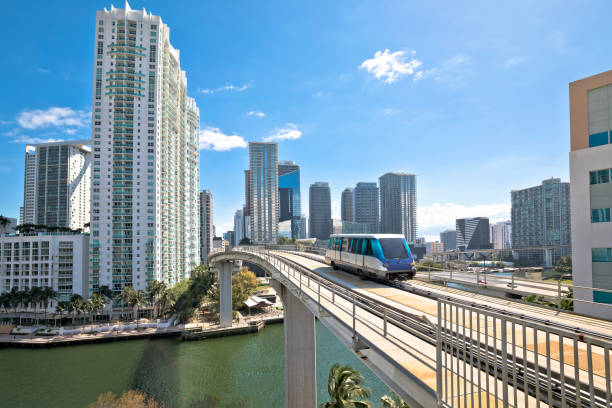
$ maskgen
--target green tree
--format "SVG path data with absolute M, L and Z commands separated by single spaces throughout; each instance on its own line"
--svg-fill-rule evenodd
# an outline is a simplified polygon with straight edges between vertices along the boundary
M 410 408 L 407 403 L 400 398 L 395 392 L 391 390 L 391 396 L 387 395 L 385 395 L 381 398 L 382 408 Z
M 136 310 L 136 327 L 138 330 L 139 318 L 139 311 L 142 306 L 146 303 L 146 295 L 144 291 L 140 290 L 135 290 L 129 301 L 129 305 Z
M 62 325 L 63 315 L 70 310 L 70 303 L 66 301 L 60 301 L 56 306 L 55 310 L 56 314 L 60 314 L 60 326 Z
M 19 324 L 21 324 L 21 313 L 17 311 L 19 310 L 19 305 L 21 304 L 23 296 L 23 292 L 19 291 L 17 287 L 12 287 L 9 293 L 9 302 L 14 311 L 14 315 L 18 315 L 19 320 Z
M 187 288 L 183 287 L 179 289 L 182 292 L 177 296 L 173 306 L 173 311 L 177 314 L 179 322 L 185 322 L 195 315 L 197 309 L 205 298 L 209 295 L 209 292 L 215 283 L 216 279 L 214 274 L 209 267 L 203 266 L 198 266 L 191 274 L 191 278 L 186 282 Z M 174 286 L 171 290 L 175 290 Z
M 561 279 L 566 275 L 571 275 L 572 273 L 572 259 L 571 255 L 567 255 L 567 256 L 559 258 L 556 264 L 553 269 L 554 272 L 559 275 L 559 279 Z
M 233 310 L 237 310 L 243 307 L 243 303 L 255 292 L 258 284 L 255 274 L 246 267 L 242 267 L 239 272 L 232 277 L 232 304 Z
M 328 383 L 328 392 L 330 401 L 321 404 L 319 408 L 370 408 L 371 404 L 367 400 L 370 396 L 370 389 L 364 386 L 364 378 L 358 371 L 348 366 L 341 366 L 337 363 L 330 368 Z
M 72 314 L 72 325 L 74 326 L 75 317 L 80 318 L 81 313 L 85 312 L 86 308 L 85 299 L 84 301 L 83 297 L 77 294 L 73 294 L 70 299 L 68 311 Z
M 43 293 L 43 289 L 37 286 L 31 288 L 30 295 L 31 302 L 35 304 L 35 310 L 36 320 L 38 323 L 38 306 L 41 301 L 42 301 Z
M 116 397 L 112 392 L 107 392 L 100 395 L 95 402 L 89 404 L 89 408 L 160 408 L 164 407 L 153 398 L 142 392 L 133 390 L 129 390 Z
M 104 285 L 103 286 L 99 286 L 96 292 L 94 293 L 97 293 L 101 295 L 105 300 L 106 298 L 106 305 L 111 307 L 108 308 L 110 309 L 108 313 L 109 320 L 110 320 L 112 313 L 112 305 L 114 298 L 115 297 L 113 292 L 108 286 Z
M 116 300 L 122 304 L 122 307 L 129 306 L 130 306 L 131 303 L 136 291 L 132 286 L 124 286 L 121 292 L 117 295 Z M 133 311 L 132 309 L 132 313 L 133 315 Z
M 10 219 L 2 215 L 0 215 L 0 227 L 5 227 L 10 224 Z
M 4 309 L 5 313 L 8 313 L 11 306 L 10 297 L 9 293 L 2 293 L 4 294 L 0 294 L 0 307 L 2 307 Z
M 100 294 L 95 292 L 90 300 L 92 316 L 92 320 L 95 321 L 95 315 L 99 314 L 105 308 L 107 301 L 107 299 Z
M 152 317 L 157 317 L 157 310 L 159 305 L 159 301 L 162 295 L 166 291 L 167 287 L 165 283 L 154 280 L 148 286 L 146 295 L 148 300 L 153 308 Z
M 57 292 L 52 288 L 48 286 L 47 286 L 43 288 L 41 296 L 41 300 L 43 303 L 44 309 L 44 313 L 45 325 L 47 325 L 47 312 L 50 300 L 56 300 L 58 296 L 58 292 Z

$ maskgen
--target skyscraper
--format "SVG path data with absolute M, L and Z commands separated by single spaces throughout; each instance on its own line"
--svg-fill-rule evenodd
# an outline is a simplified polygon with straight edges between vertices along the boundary
M 489 219 L 485 217 L 474 217 L 472 218 L 456 219 L 456 243 L 457 249 L 461 251 L 465 250 L 480 249 L 490 249 L 492 246 L 490 242 Z
M 549 246 L 569 245 L 571 240 L 570 225 L 570 185 L 557 178 L 552 178 L 543 181 L 541 185 L 511 192 L 511 211 L 512 245 L 513 249 L 530 248 Z M 555 263 L 557 259 L 567 253 L 567 249 L 557 249 L 553 251 L 551 259 L 545 262 L 545 250 L 530 250 L 518 251 L 519 258 L 536 264 Z
M 240 209 L 235 212 L 234 219 L 234 245 L 239 245 L 240 241 L 244 238 L 244 219 L 243 210 Z
M 350 222 L 354 221 L 354 217 L 353 210 L 354 212 L 353 203 L 353 188 L 347 188 L 342 192 L 341 199 L 341 220 Z
M 329 237 L 331 229 L 331 203 L 330 188 L 328 182 L 316 182 L 310 185 L 309 192 L 309 233 L 311 238 L 315 238 L 323 240 L 327 240 Z
M 607 71 L 569 84 L 570 126 L 570 181 L 571 211 L 571 233 L 574 292 L 574 310 L 580 313 L 593 315 L 612 320 L 612 293 L 582 288 L 599 288 L 612 291 L 612 140 L 610 136 L 612 125 L 612 71 Z
M 251 213 L 250 208 L 252 198 L 251 191 L 251 179 L 250 181 L 251 170 L 246 170 L 244 171 L 245 175 L 245 202 L 244 215 L 245 217 L 250 216 Z
M 83 228 L 85 224 L 90 222 L 90 177 L 91 151 L 89 147 L 90 141 L 75 141 L 55 142 L 26 145 L 24 188 L 23 223 L 31 223 L 35 224 L 76 229 Z
M 203 265 L 208 265 L 208 255 L 213 247 L 213 240 L 215 233 L 213 223 L 213 196 L 210 190 L 202 190 L 200 193 L 199 200 L 200 242 L 200 263 Z
M 20 210 L 20 224 L 35 224 L 36 222 L 35 216 L 36 204 L 36 172 L 37 168 L 36 161 L 36 150 L 35 146 L 27 145 L 25 155 L 24 187 L 24 195 L 23 206 Z
M 445 251 L 455 250 L 456 248 L 456 230 L 455 230 L 448 229 L 440 233 L 440 241 L 443 245 Z
M 372 233 L 377 233 L 379 229 L 379 190 L 377 184 L 374 182 L 358 182 L 353 192 L 354 222 L 365 224 L 369 224 L 369 228 Z
M 278 158 L 278 147 L 277 143 L 260 142 L 249 142 L 250 166 L 250 189 L 251 199 L 250 203 L 251 219 L 251 238 L 254 243 L 276 243 L 278 238 Z
M 511 233 L 512 227 L 511 221 L 502 221 L 490 225 L 490 236 L 492 245 L 494 249 L 512 249 L 511 240 Z
M 113 8 L 97 12 L 95 29 L 92 118 L 93 159 L 92 172 L 92 221 L 90 293 L 101 285 L 108 285 L 117 293 L 126 285 L 142 290 L 154 279 L 171 285 L 189 276 L 191 269 L 199 263 L 199 223 L 198 200 L 199 178 L 199 112 L 194 99 L 188 96 L 186 73 L 180 68 L 180 52 L 170 44 L 169 28 L 160 17 L 142 10 L 132 10 L 126 2 L 126 9 Z
M 380 194 L 381 230 L 382 233 L 392 233 L 403 234 L 408 242 L 413 243 L 416 241 L 417 230 L 416 211 L 417 204 L 416 197 L 416 176 L 412 174 L 388 172 L 379 178 Z
M 290 221 L 291 227 L 291 238 L 297 238 L 299 234 L 299 218 L 301 214 L 300 174 L 300 167 L 291 161 L 282 161 L 278 163 L 278 183 L 279 205 L 279 222 Z

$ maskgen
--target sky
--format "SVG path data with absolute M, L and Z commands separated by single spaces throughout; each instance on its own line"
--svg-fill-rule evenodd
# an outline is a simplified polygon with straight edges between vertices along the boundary
M 280 160 L 292 160 L 301 166 L 302 210 L 308 214 L 308 186 L 315 181 L 329 181 L 332 195 L 332 216 L 339 218 L 340 191 L 361 181 L 375 181 L 388 170 L 417 174 L 418 234 L 432 240 L 461 217 L 488 216 L 492 222 L 510 218 L 510 190 L 531 187 L 552 176 L 568 181 L 569 130 L 568 83 L 610 69 L 611 1 L 515 1 L 511 2 L 467 1 L 418 2 L 414 1 L 153 1 L 131 1 L 131 8 L 150 11 L 170 26 L 170 41 L 180 52 L 182 69 L 187 73 L 189 95 L 195 98 L 200 110 L 200 187 L 212 190 L 214 198 L 214 220 L 218 233 L 233 229 L 233 214 L 244 202 L 244 169 L 248 168 L 248 141 L 278 140 Z M 27 9 L 17 0 L 3 3 L 2 54 L 0 61 L 0 171 L 0 214 L 17 218 L 23 199 L 23 175 L 25 142 L 90 138 L 95 12 L 112 4 L 100 1 L 29 1 Z

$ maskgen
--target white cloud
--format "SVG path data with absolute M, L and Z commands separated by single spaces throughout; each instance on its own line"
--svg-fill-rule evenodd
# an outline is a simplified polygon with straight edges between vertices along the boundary
M 247 143 L 244 138 L 238 135 L 227 135 L 221 132 L 219 128 L 208 127 L 200 130 L 199 141 L 199 148 L 202 150 L 227 151 L 236 148 L 243 148 L 247 146 Z
M 247 112 L 246 116 L 255 116 L 261 118 L 265 117 L 267 115 L 263 112 L 259 111 L 250 111 L 248 112 Z
M 32 129 L 43 128 L 52 126 L 61 127 L 70 127 L 75 128 L 87 126 L 92 114 L 82 110 L 76 110 L 66 107 L 52 107 L 45 110 L 26 110 L 20 113 L 17 117 L 17 121 L 20 126 L 26 129 Z
M 437 228 L 441 231 L 446 228 L 454 228 L 456 219 L 470 217 L 488 217 L 491 223 L 510 219 L 510 204 L 496 204 L 467 206 L 451 203 L 442 204 L 438 203 L 434 203 L 428 206 L 418 206 L 417 218 L 419 229 L 425 233 L 430 232 Z
M 401 51 L 391 52 L 388 48 L 383 51 L 377 51 L 372 59 L 365 60 L 359 67 L 374 75 L 377 79 L 381 79 L 385 82 L 390 84 L 394 82 L 402 76 L 407 75 L 421 75 L 417 72 L 417 68 L 421 66 L 422 62 L 414 58 L 415 51 L 411 51 L 409 56 L 406 51 Z
M 291 123 L 286 123 L 284 127 L 276 129 L 274 133 L 264 138 L 265 142 L 277 141 L 290 140 L 294 140 L 298 139 L 302 136 L 302 132 L 298 129 L 296 125 Z
M 11 140 L 11 143 L 16 143 L 35 144 L 42 143 L 59 142 L 64 141 L 64 139 L 46 138 L 34 137 L 23 135 L 19 135 Z
M 50 73 L 51 71 L 50 69 L 42 68 L 43 67 L 38 67 L 37 70 L 38 72 L 43 73 Z
M 504 66 L 509 69 L 526 61 L 526 58 L 517 56 L 510 58 L 509 59 L 505 61 Z
M 212 89 L 198 89 L 199 92 L 205 94 L 212 94 L 220 92 L 229 91 L 235 91 L 239 92 L 244 91 L 250 88 L 252 85 L 251 83 L 247 83 L 239 86 L 237 86 L 230 84 L 216 88 Z
M 472 60 L 467 56 L 463 54 L 458 54 L 442 62 L 441 66 L 419 71 L 414 75 L 413 80 L 417 81 L 428 78 L 438 83 L 443 84 L 451 88 L 459 88 L 465 85 L 466 79 L 472 72 Z

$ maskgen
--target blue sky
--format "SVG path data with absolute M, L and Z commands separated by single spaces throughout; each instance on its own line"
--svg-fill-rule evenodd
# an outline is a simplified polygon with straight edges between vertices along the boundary
M 446 2 L 354 1 L 266 1 L 203 2 L 132 1 L 131 8 L 152 11 L 170 25 L 172 46 L 181 50 L 181 67 L 187 71 L 189 94 L 197 99 L 201 116 L 201 188 L 211 188 L 215 202 L 215 223 L 219 232 L 232 228 L 233 214 L 243 203 L 243 170 L 249 165 L 245 142 L 276 138 L 279 142 L 279 159 L 296 161 L 301 167 L 303 207 L 307 212 L 308 186 L 315 181 L 329 181 L 332 188 L 333 214 L 339 216 L 340 191 L 360 181 L 375 181 L 388 170 L 416 173 L 420 235 L 434 236 L 463 216 L 490 216 L 493 221 L 509 217 L 510 190 L 534 185 L 552 176 L 568 180 L 569 122 L 568 115 L 568 82 L 610 69 L 611 3 L 607 1 L 560 2 L 556 1 L 495 2 L 487 1 Z M 3 56 L 0 62 L 0 172 L 3 190 L 0 200 L 0 213 L 17 218 L 22 199 L 25 141 L 90 138 L 90 122 L 95 11 L 111 4 L 98 1 L 31 1 L 26 8 L 15 0 L 3 4 L 4 22 L 0 28 Z

